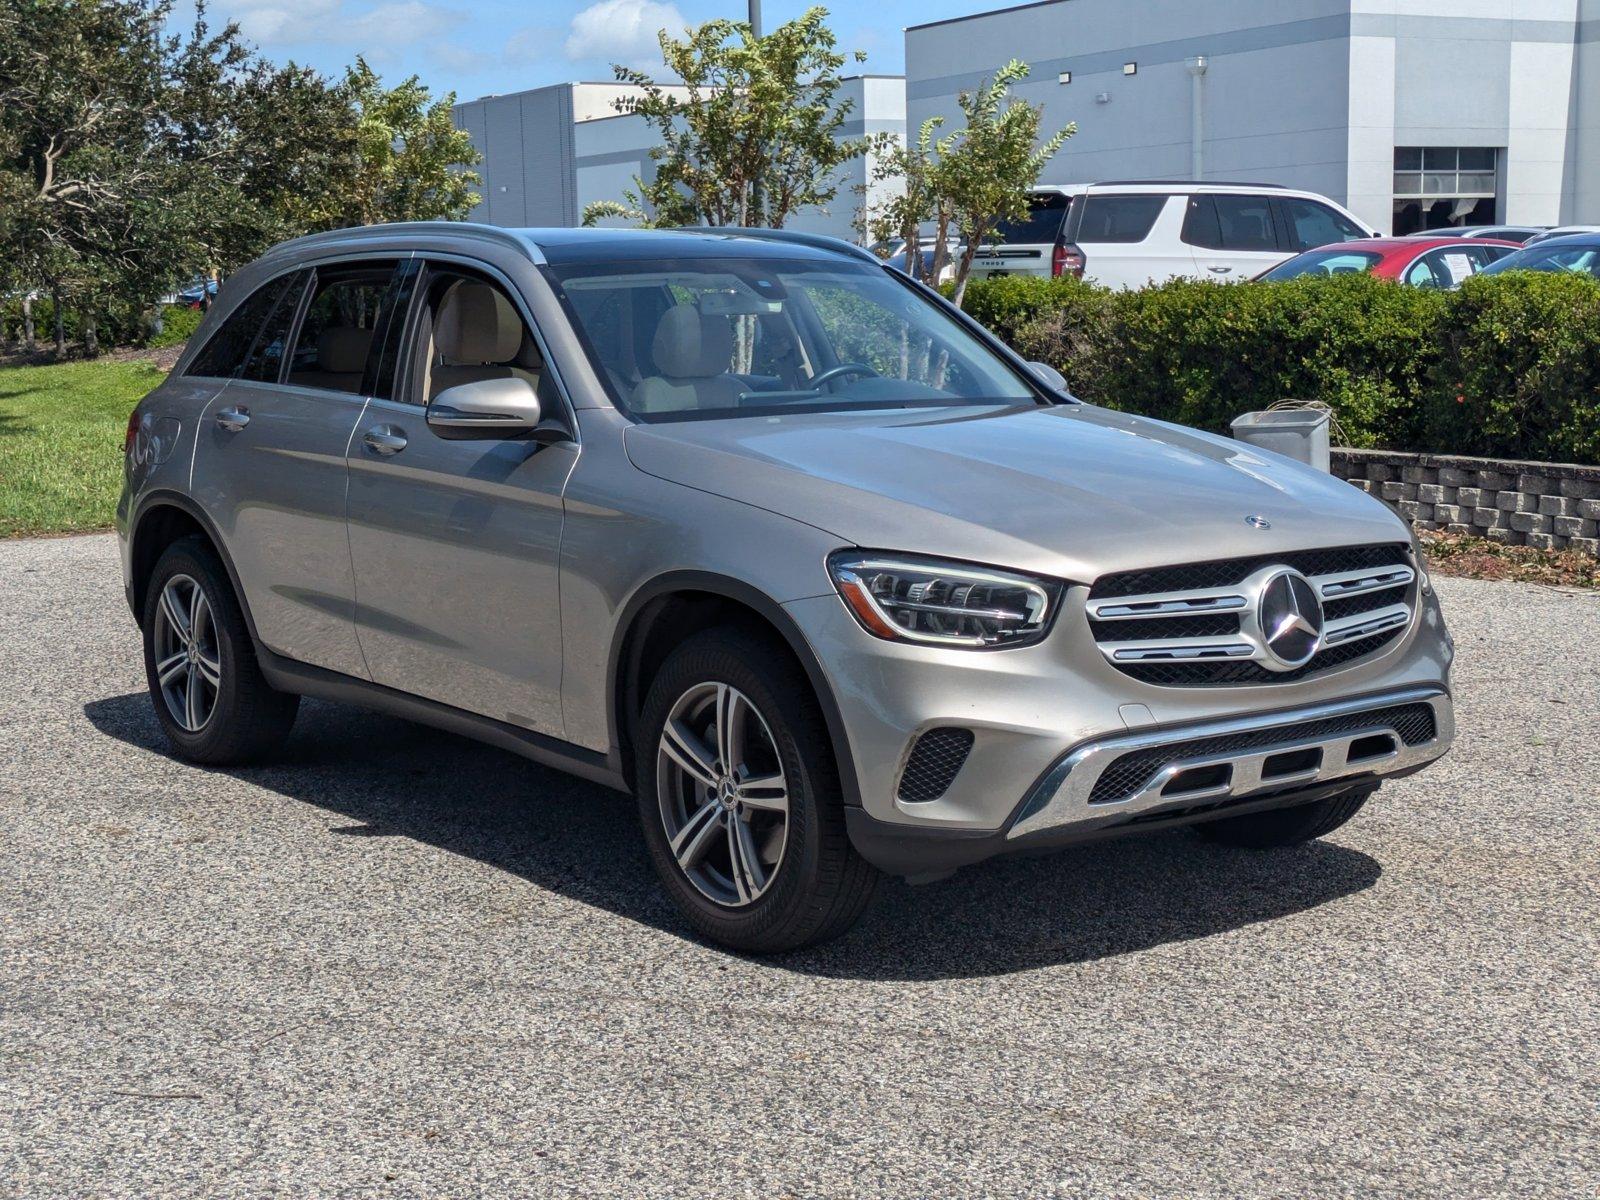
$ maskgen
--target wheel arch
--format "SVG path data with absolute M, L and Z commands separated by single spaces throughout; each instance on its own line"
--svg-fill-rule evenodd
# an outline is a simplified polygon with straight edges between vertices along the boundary
M 623 608 L 608 665 L 608 718 L 620 768 L 631 787 L 633 782 L 632 726 L 643 704 L 647 683 L 673 646 L 685 636 L 709 627 L 744 624 L 775 635 L 799 663 L 819 704 L 834 754 L 845 804 L 856 808 L 861 804 L 859 784 L 840 708 L 819 659 L 795 621 L 778 602 L 744 581 L 707 572 L 679 571 L 656 577 L 638 589 Z
M 184 494 L 168 491 L 150 493 L 129 522 L 130 603 L 136 620 L 142 624 L 144 599 L 150 578 L 163 551 L 175 541 L 195 533 L 205 538 L 223 565 L 252 639 L 260 645 L 249 604 L 230 554 L 214 524 L 199 505 Z

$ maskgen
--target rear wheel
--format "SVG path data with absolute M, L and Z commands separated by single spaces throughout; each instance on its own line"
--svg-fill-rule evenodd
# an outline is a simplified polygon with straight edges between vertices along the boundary
M 717 630 L 694 636 L 666 660 L 651 686 L 638 731 L 636 773 L 638 803 L 651 858 L 671 899 L 697 931 L 736 950 L 763 953 L 791 950 L 837 937 L 855 922 L 871 897 L 878 873 L 855 853 L 846 833 L 837 772 L 820 711 L 803 675 L 788 654 L 768 640 L 743 631 Z
M 192 761 L 217 766 L 244 763 L 277 749 L 291 731 L 300 698 L 271 689 L 262 675 L 242 612 L 220 560 L 203 538 L 192 536 L 178 540 L 163 553 L 152 574 L 143 603 L 143 636 L 148 685 L 157 717 L 176 754 Z
M 1207 822 L 1196 826 L 1197 832 L 1209 841 L 1240 848 L 1267 849 L 1291 846 L 1319 838 L 1335 830 L 1353 818 L 1376 790 L 1376 786 L 1368 786 L 1305 804 Z

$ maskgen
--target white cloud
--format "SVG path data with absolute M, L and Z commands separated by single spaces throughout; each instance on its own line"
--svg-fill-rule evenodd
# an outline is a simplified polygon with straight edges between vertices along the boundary
M 425 0 L 390 0 L 369 6 L 352 5 L 343 0 L 236 0 L 225 6 L 246 37 L 266 47 L 334 42 L 352 45 L 358 50 L 412 45 L 438 37 L 458 23 L 460 14 Z
M 575 15 L 565 45 L 566 56 L 573 61 L 600 60 L 662 72 L 662 64 L 658 38 L 659 31 L 665 29 L 679 36 L 688 23 L 675 4 L 658 0 L 599 0 Z

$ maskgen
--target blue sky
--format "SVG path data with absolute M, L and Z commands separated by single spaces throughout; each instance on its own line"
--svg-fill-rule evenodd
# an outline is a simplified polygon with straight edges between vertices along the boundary
M 655 31 L 727 15 L 744 17 L 746 0 L 735 0 L 731 6 L 694 0 L 595 0 L 591 3 L 555 3 L 548 0 L 479 0 L 471 5 L 444 0 L 212 0 L 211 17 L 215 23 L 232 18 L 271 59 L 300 61 L 332 75 L 360 53 L 387 79 L 418 73 L 437 94 L 453 89 L 461 100 L 566 81 L 611 79 L 611 62 L 656 63 Z M 840 0 L 828 6 L 842 49 L 866 51 L 867 63 L 850 71 L 893 74 L 903 69 L 903 27 L 1001 6 L 970 0 Z M 768 28 L 803 13 L 806 4 L 792 0 L 765 0 L 762 19 Z

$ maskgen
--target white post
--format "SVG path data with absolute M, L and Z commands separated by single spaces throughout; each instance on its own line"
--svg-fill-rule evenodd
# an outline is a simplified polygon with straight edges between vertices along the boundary
M 1194 180 L 1204 179 L 1204 95 L 1203 80 L 1208 68 L 1208 59 L 1202 55 L 1188 60 L 1187 64 L 1191 79 L 1192 106 L 1191 119 L 1191 175 Z

